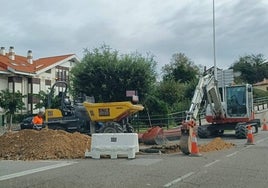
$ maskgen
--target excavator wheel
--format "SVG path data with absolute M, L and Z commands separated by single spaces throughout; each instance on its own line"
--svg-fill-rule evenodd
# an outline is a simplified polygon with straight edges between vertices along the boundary
M 204 125 L 200 125 L 202 126 L 198 126 L 197 133 L 198 131 L 198 136 L 201 138 L 208 138 L 210 134 L 209 129 L 208 131 L 208 126 Z
M 99 132 L 102 133 L 123 133 L 123 130 L 121 125 L 115 122 L 108 122 L 104 124 L 102 128 L 101 127 Z
M 247 137 L 247 128 L 246 124 L 242 123 L 238 123 L 235 128 L 235 136 L 238 138 L 242 139 Z
M 180 146 L 180 150 L 185 154 L 187 155 L 191 154 L 191 144 L 193 129 L 191 128 L 188 129 L 190 130 L 182 130 L 182 132 L 179 145 Z

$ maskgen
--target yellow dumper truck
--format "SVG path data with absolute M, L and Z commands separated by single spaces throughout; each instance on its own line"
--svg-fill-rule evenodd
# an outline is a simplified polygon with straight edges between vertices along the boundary
M 67 91 L 67 83 L 62 81 L 58 81 L 52 86 L 51 91 L 48 97 L 48 107 L 45 111 L 44 123 L 48 128 L 65 130 L 69 132 L 73 132 L 78 131 L 78 132 L 90 134 L 95 133 L 110 133 L 133 132 L 133 128 L 129 122 L 129 117 L 144 109 L 143 105 L 137 105 L 133 104 L 129 101 L 119 102 L 97 103 L 93 103 L 87 102 L 79 103 L 72 105 L 69 99 L 66 95 Z M 65 88 L 59 95 L 60 104 L 60 108 L 51 108 L 51 104 L 52 96 L 54 93 L 54 87 L 59 84 L 61 88 Z M 21 127 L 22 127 L 26 124 L 22 122 Z

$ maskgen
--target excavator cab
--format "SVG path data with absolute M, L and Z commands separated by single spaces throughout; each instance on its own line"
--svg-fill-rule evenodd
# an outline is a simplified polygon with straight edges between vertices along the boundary
M 227 103 L 226 105 L 227 117 L 250 117 L 250 116 L 252 112 L 252 104 L 253 102 L 252 97 L 253 99 L 252 90 L 252 86 L 248 84 L 241 86 L 230 86 L 226 87 L 226 99 Z

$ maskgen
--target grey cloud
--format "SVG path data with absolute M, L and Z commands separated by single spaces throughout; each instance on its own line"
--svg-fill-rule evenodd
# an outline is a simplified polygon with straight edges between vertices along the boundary
M 213 64 L 212 11 L 212 0 L 195 1 L 177 0 L 164 1 L 160 0 L 148 1 L 141 0 L 131 1 L 119 0 L 115 3 L 108 0 L 80 0 L 76 1 L 66 0 L 53 1 L 49 0 L 43 1 L 25 0 L 23 1 L 7 1 L 4 8 L 0 14 L 0 22 L 3 27 L 0 32 L 0 45 L 7 47 L 14 44 L 16 53 L 23 55 L 31 48 L 35 58 L 53 55 L 59 55 L 67 53 L 75 53 L 81 57 L 84 48 L 93 49 L 105 43 L 122 53 L 137 51 L 143 54 L 150 52 L 155 55 L 160 67 L 169 62 L 173 53 L 183 52 L 197 64 L 201 64 L 209 66 Z M 224 1 L 215 1 L 216 25 L 216 43 L 217 61 L 222 68 L 232 64 L 238 57 L 247 53 L 263 53 L 266 57 L 268 50 L 266 44 L 267 39 L 268 5 L 265 1 L 237 0 L 226 0 Z

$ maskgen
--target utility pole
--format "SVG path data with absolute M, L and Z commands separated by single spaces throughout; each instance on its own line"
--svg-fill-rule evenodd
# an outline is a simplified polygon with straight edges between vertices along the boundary
M 215 47 L 216 49 L 215 42 L 215 11 L 214 0 L 213 1 L 213 49 L 214 63 L 214 73 L 216 81 L 217 79 L 217 72 L 216 57 L 216 52 Z

